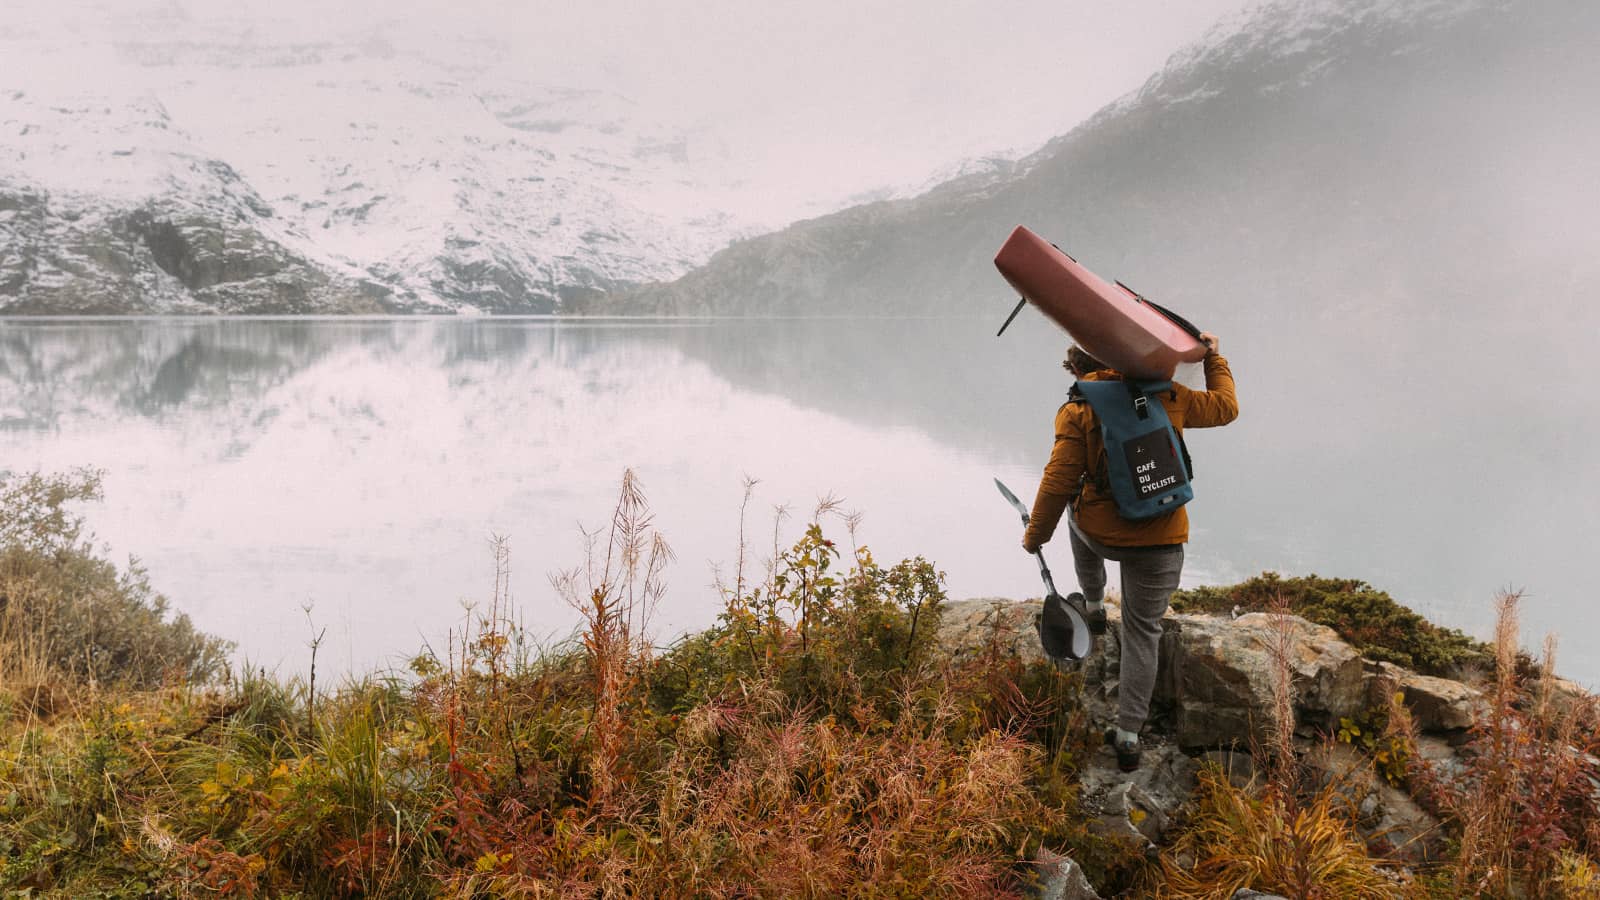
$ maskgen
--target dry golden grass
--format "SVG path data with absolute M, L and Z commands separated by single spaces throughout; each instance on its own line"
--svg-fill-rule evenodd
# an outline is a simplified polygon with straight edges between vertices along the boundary
M 1433 881 L 1447 885 L 1450 895 L 1497 898 L 1592 896 L 1595 887 L 1590 877 L 1600 850 L 1600 804 L 1595 797 L 1600 778 L 1600 737 L 1594 727 L 1596 709 L 1593 698 L 1556 703 L 1551 696 L 1556 642 L 1550 638 L 1530 689 L 1519 642 L 1520 593 L 1504 592 L 1497 599 L 1494 677 L 1487 694 L 1488 711 L 1473 729 L 1472 752 L 1460 776 L 1438 771 L 1419 758 L 1412 779 L 1417 789 L 1458 833 L 1459 852 L 1446 872 L 1434 873 Z
M 1372 857 L 1354 828 L 1336 785 L 1326 786 L 1308 799 L 1289 802 L 1269 787 L 1259 790 L 1234 787 L 1222 773 L 1210 768 L 1202 772 L 1197 801 L 1191 815 L 1191 825 L 1163 855 L 1164 883 L 1156 896 L 1173 900 L 1224 900 L 1243 887 L 1308 900 L 1384 900 L 1409 896 L 1388 865 Z

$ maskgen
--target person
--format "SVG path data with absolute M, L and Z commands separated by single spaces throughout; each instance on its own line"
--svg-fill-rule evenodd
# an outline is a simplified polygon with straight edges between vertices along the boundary
M 1188 533 L 1188 515 L 1184 506 L 1151 519 L 1133 521 L 1120 516 L 1107 481 L 1104 446 L 1093 410 L 1087 402 L 1063 403 L 1055 418 L 1055 443 L 1041 480 L 1022 544 L 1032 554 L 1051 539 L 1064 512 L 1068 512 L 1069 538 L 1080 590 L 1066 599 L 1081 605 L 1093 633 L 1104 633 L 1106 620 L 1103 606 L 1107 558 L 1121 563 L 1122 619 L 1117 722 L 1105 735 L 1115 751 L 1120 770 L 1135 771 L 1139 762 L 1138 735 L 1146 719 L 1157 672 L 1161 620 L 1180 579 Z M 1176 382 L 1159 396 L 1174 429 L 1222 426 L 1236 419 L 1239 411 L 1233 376 L 1215 335 L 1201 334 L 1207 348 L 1204 364 L 1206 390 L 1198 392 Z M 1063 365 L 1080 380 L 1119 380 L 1123 377 L 1074 344 Z

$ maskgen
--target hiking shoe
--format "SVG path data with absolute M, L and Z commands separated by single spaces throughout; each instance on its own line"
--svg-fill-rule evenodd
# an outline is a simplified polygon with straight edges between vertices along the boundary
M 1058 594 L 1052 593 L 1045 598 L 1042 611 L 1035 621 L 1042 649 L 1047 656 L 1057 660 L 1069 660 L 1077 658 L 1073 655 L 1074 631 L 1073 617 L 1066 606 L 1067 601 Z
M 1098 609 L 1088 610 L 1084 596 L 1080 593 L 1074 592 L 1066 598 L 1069 603 L 1075 603 L 1079 609 L 1083 611 L 1083 615 L 1088 625 L 1090 633 L 1097 636 L 1105 635 L 1107 626 L 1107 616 L 1103 603 Z
M 1121 772 L 1130 773 L 1138 770 L 1140 759 L 1139 744 L 1137 740 L 1131 741 L 1118 741 L 1116 728 L 1109 728 L 1105 733 L 1105 742 L 1115 751 L 1118 767 Z

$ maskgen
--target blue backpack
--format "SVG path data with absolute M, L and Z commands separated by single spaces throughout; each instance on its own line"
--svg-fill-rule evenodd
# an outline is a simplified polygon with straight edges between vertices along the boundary
M 1173 428 L 1158 394 L 1171 390 L 1171 381 L 1079 381 L 1073 385 L 1070 402 L 1088 402 L 1097 416 L 1105 446 L 1106 470 L 1097 483 L 1109 489 L 1121 517 L 1134 520 L 1150 519 L 1171 512 L 1192 499 L 1192 465 L 1180 434 Z

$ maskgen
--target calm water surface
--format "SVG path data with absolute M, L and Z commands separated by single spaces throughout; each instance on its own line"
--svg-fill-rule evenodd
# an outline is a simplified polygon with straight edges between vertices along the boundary
M 243 658 L 286 671 L 305 667 L 310 616 L 328 632 L 318 662 L 357 671 L 406 659 L 426 641 L 440 647 L 467 604 L 486 602 L 493 590 L 492 534 L 510 539 L 513 597 L 534 632 L 559 639 L 577 620 L 548 584 L 549 574 L 584 562 L 583 531 L 606 523 L 624 469 L 634 468 L 676 559 L 655 625 L 661 639 L 711 623 L 716 613 L 715 573 L 734 564 L 744 477 L 759 479 L 748 522 L 761 556 L 770 556 L 776 506 L 789 507 L 778 538 L 790 542 L 823 495 L 863 514 L 857 536 L 883 561 L 924 554 L 948 573 L 951 597 L 1038 595 L 1037 571 L 1017 546 L 1021 525 L 991 485 L 997 475 L 1030 499 L 1051 441 L 1051 418 L 1068 385 L 1058 365 L 1065 341 L 1040 321 L 1022 321 L 997 342 L 989 320 L 696 321 L 673 323 L 405 319 L 0 321 L 0 470 L 103 468 L 106 502 L 89 510 L 92 527 L 117 555 L 137 555 L 161 590 L 202 627 L 237 641 Z M 1191 435 L 1197 473 L 1187 584 L 1233 581 L 1264 569 L 1366 578 L 1434 619 L 1485 635 L 1496 588 L 1527 587 L 1529 644 L 1550 630 L 1563 637 L 1560 669 L 1591 684 L 1600 680 L 1600 655 L 1587 638 L 1593 592 L 1580 576 L 1597 528 L 1596 426 L 1572 421 L 1572 397 L 1558 393 L 1512 403 L 1450 371 L 1426 374 L 1355 351 L 1355 336 L 1289 349 L 1263 324 L 1228 337 L 1245 415 L 1235 426 Z M 1578 362 L 1546 353 L 1529 362 L 1563 378 Z M 1045 550 L 1064 582 L 1071 578 L 1065 546 Z

